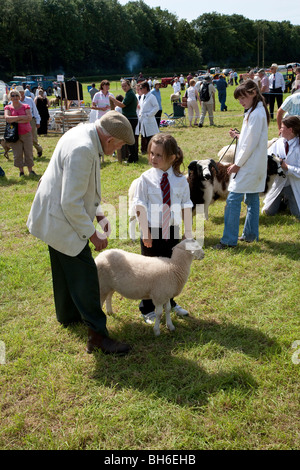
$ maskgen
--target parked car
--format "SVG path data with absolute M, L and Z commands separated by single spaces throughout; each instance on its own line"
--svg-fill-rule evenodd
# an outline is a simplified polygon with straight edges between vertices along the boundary
M 228 68 L 224 69 L 223 68 L 222 72 L 225 76 L 229 76 L 232 71 L 232 69 Z
M 36 90 L 39 85 L 46 91 L 48 96 L 51 96 L 53 93 L 53 89 L 55 77 L 47 77 L 41 74 L 37 75 L 33 75 L 21 76 L 14 76 L 12 81 L 9 82 L 10 89 L 13 85 L 22 86 L 25 90 L 26 85 L 30 85 L 31 89 L 31 90 L 34 94 Z

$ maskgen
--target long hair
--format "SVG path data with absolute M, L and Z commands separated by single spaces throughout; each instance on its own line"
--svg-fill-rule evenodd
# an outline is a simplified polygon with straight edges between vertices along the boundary
M 293 115 L 285 117 L 282 121 L 282 125 L 283 124 L 288 128 L 292 128 L 294 135 L 298 137 L 300 144 L 300 117 L 296 115 L 292 116 Z
M 176 140 L 173 136 L 169 134 L 165 134 L 161 133 L 162 134 L 157 134 L 152 137 L 148 145 L 148 157 L 150 160 L 150 154 L 152 142 L 158 145 L 162 145 L 163 149 L 163 157 L 164 161 L 168 162 L 171 156 L 175 155 L 175 158 L 172 164 L 173 169 L 175 176 L 181 176 L 182 174 L 180 167 L 183 162 L 183 153 L 181 149 L 178 145 Z
M 253 95 L 253 100 L 251 110 L 248 117 L 249 119 L 250 114 L 255 110 L 259 102 L 262 102 L 265 110 L 267 119 L 267 123 L 269 124 L 270 120 L 270 115 L 268 109 L 266 105 L 265 100 L 260 91 L 258 87 L 254 81 L 250 79 L 247 79 L 234 90 L 234 97 L 235 99 L 239 99 L 240 97 L 244 97 L 248 95 Z
M 110 85 L 110 82 L 107 80 L 102 80 L 100 84 L 100 90 L 103 90 L 103 86 L 106 85 Z

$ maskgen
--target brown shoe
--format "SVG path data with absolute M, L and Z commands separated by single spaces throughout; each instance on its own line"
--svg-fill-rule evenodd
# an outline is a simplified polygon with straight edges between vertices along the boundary
M 97 349 L 101 349 L 104 354 L 111 354 L 126 355 L 130 351 L 131 347 L 127 344 L 116 341 L 106 336 L 100 334 L 89 328 L 88 331 L 88 339 L 86 352 L 91 353 Z

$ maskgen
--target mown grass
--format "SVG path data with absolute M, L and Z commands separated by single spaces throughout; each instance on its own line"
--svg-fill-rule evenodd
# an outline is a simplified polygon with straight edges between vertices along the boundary
M 299 364 L 292 360 L 294 342 L 300 340 L 299 319 L 299 224 L 293 216 L 283 213 L 273 218 L 260 217 L 260 242 L 249 245 L 240 244 L 237 249 L 218 253 L 211 248 L 222 236 L 224 202 L 218 202 L 210 207 L 210 218 L 205 224 L 205 260 L 193 262 L 190 277 L 177 301 L 191 312 L 187 319 L 173 318 L 177 330 L 171 334 L 163 324 L 160 337 L 155 338 L 152 329 L 140 319 L 137 302 L 122 298 L 116 293 L 112 302 L 116 313 L 108 317 L 108 328 L 113 337 L 125 340 L 134 347 L 126 358 L 110 357 L 99 353 L 88 355 L 85 351 L 87 328 L 80 326 L 64 329 L 56 321 L 52 293 L 52 282 L 47 246 L 27 233 L 26 221 L 37 185 L 37 180 L 26 177 L 20 180 L 11 160 L 7 163 L 2 156 L 1 163 L 7 178 L 1 179 L 0 224 L 0 315 L 1 320 L 0 339 L 5 346 L 5 363 L 0 365 L 0 449 L 66 450 L 75 449 L 101 450 L 150 449 L 174 450 L 263 449 L 299 449 Z M 231 141 L 228 134 L 229 127 L 241 127 L 241 109 L 232 97 L 233 87 L 228 90 L 228 113 L 215 112 L 215 128 L 208 127 L 207 117 L 203 128 L 168 128 L 161 131 L 173 133 L 184 151 L 186 168 L 190 160 L 207 157 L 215 158 L 219 149 Z M 116 205 L 119 195 L 126 196 L 131 181 L 148 167 L 146 156 L 136 164 L 124 166 L 114 162 L 114 157 L 106 157 L 101 172 L 103 202 Z M 43 157 L 35 160 L 35 171 L 41 176 L 47 165 L 59 136 L 49 135 L 40 139 L 44 148 Z M 110 239 L 110 246 L 139 252 L 139 241 Z M 171 112 L 169 87 L 163 91 L 164 111 Z M 272 121 L 268 137 L 277 136 L 276 126 Z M 111 90 L 116 93 L 119 83 L 114 83 Z M 241 227 L 246 213 L 243 206 Z

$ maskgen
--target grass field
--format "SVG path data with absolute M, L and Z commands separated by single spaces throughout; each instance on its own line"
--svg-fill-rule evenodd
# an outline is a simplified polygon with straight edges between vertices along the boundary
M 155 339 L 152 328 L 141 320 L 137 303 L 114 295 L 113 302 L 115 313 L 107 318 L 110 335 L 134 346 L 132 352 L 124 358 L 106 356 L 99 352 L 91 355 L 86 354 L 86 328 L 82 325 L 65 329 L 57 323 L 53 303 L 51 274 L 47 246 L 27 233 L 26 221 L 39 180 L 27 177 L 20 179 L 11 157 L 9 162 L 1 156 L 0 164 L 6 172 L 6 178 L 1 178 L 0 223 L 0 449 L 5 450 L 214 450 L 268 449 L 281 450 L 299 449 L 299 375 L 300 371 L 299 284 L 299 222 L 285 212 L 272 218 L 260 217 L 260 241 L 252 244 L 239 244 L 235 250 L 217 252 L 211 247 L 219 241 L 223 231 L 224 202 L 216 202 L 210 209 L 210 219 L 205 222 L 204 261 L 193 261 L 190 277 L 177 301 L 191 312 L 187 319 L 172 318 L 177 330 L 171 334 L 162 323 L 160 337 Z M 209 157 L 216 158 L 219 150 L 231 142 L 228 132 L 230 127 L 242 128 L 242 108 L 232 97 L 234 87 L 229 87 L 227 101 L 228 113 L 221 113 L 217 102 L 214 128 L 208 127 L 208 116 L 203 128 L 165 128 L 161 131 L 173 133 L 184 152 L 185 171 L 190 160 Z M 119 196 L 126 196 L 131 181 L 149 167 L 144 155 L 135 165 L 118 165 L 113 157 L 106 157 L 101 172 L 103 203 L 117 205 Z M 35 160 L 35 170 L 40 176 L 45 171 L 59 136 L 50 134 L 40 139 L 44 149 L 43 157 Z M 108 245 L 139 253 L 139 242 L 115 238 Z M 172 112 L 169 98 L 172 88 L 163 89 L 163 112 Z M 277 128 L 274 120 L 269 127 L 269 138 L 277 137 Z M 111 90 L 115 95 L 121 91 L 119 83 L 113 82 Z M 242 207 L 241 228 L 246 212 Z

